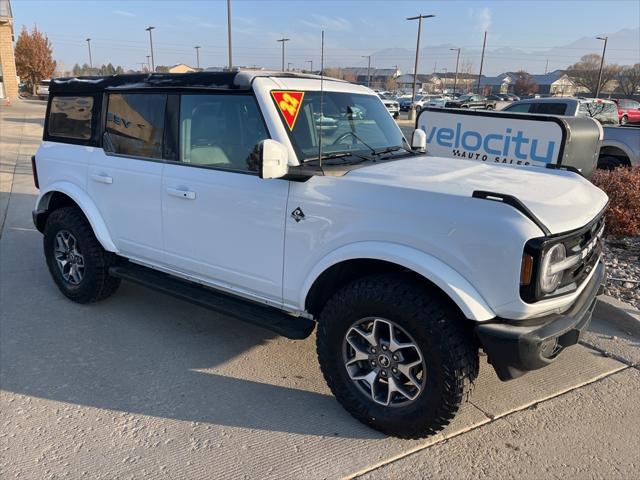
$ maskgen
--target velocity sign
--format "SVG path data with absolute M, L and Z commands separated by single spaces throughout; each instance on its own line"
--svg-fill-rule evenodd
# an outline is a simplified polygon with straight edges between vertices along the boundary
M 495 112 L 483 112 L 437 109 L 428 109 L 421 112 L 416 126 L 427 134 L 427 154 L 434 156 L 460 158 L 496 163 L 542 166 L 558 162 L 566 135 L 564 125 L 556 119 L 546 116 L 518 115 Z

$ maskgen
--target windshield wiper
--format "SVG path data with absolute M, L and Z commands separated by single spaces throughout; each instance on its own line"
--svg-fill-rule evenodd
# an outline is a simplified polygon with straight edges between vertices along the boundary
M 324 155 L 321 157 L 313 157 L 302 160 L 304 164 L 305 163 L 316 161 L 322 161 L 335 159 L 339 159 L 347 157 L 356 157 L 364 161 L 368 161 L 372 159 L 369 157 L 352 152 L 335 152 L 337 153 L 332 153 Z M 352 162 L 345 162 L 348 163 L 354 163 Z
M 419 153 L 415 151 L 407 148 L 403 146 L 394 146 L 392 147 L 388 147 L 381 150 L 378 150 L 372 153 L 372 155 L 377 156 L 383 155 L 388 153 L 392 153 L 400 150 L 404 150 L 407 153 L 414 154 L 412 155 L 416 155 Z M 388 157 L 383 157 L 386 158 Z
M 360 137 L 354 132 L 350 130 L 341 135 L 339 138 L 349 135 L 353 136 L 353 137 L 364 145 L 370 150 L 372 155 L 375 155 L 376 151 L 374 148 L 367 143 Z

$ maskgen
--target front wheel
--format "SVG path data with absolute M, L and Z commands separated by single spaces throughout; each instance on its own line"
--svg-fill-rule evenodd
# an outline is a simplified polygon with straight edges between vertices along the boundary
M 443 299 L 402 275 L 380 275 L 357 280 L 340 291 L 329 300 L 320 317 L 317 335 L 317 351 L 322 372 L 332 392 L 347 411 L 360 421 L 386 434 L 404 438 L 419 438 L 436 433 L 449 424 L 466 398 L 478 373 L 478 358 L 477 347 L 458 312 Z
M 628 118 L 625 114 L 624 116 L 622 116 L 619 123 L 622 125 L 626 125 L 628 122 Z

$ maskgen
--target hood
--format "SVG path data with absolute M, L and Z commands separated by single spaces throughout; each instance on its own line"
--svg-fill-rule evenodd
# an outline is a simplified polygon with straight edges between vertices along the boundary
M 471 197 L 474 191 L 479 190 L 511 195 L 522 201 L 549 230 L 553 234 L 562 233 L 582 227 L 595 217 L 606 206 L 608 199 L 605 193 L 578 174 L 561 170 L 545 170 L 538 168 L 484 163 L 477 161 L 423 156 L 372 165 L 354 170 L 344 177 L 352 181 L 368 182 L 458 196 Z

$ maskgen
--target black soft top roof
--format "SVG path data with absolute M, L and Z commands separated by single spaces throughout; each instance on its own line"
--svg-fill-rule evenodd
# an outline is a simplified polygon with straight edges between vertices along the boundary
M 320 76 L 288 72 L 258 71 L 208 72 L 197 72 L 174 74 L 169 73 L 131 74 L 104 76 L 84 76 L 52 79 L 48 91 L 53 94 L 62 93 L 95 93 L 110 89 L 167 88 L 204 88 L 228 90 L 249 90 L 253 79 L 257 77 L 278 77 L 320 79 Z M 332 78 L 331 81 L 341 81 Z

